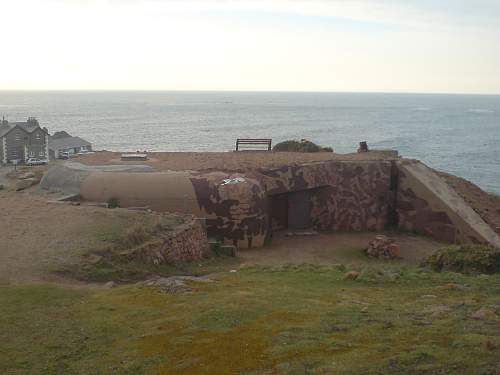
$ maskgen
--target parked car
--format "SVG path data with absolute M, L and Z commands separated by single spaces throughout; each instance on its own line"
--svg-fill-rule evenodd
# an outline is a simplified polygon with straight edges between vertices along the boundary
M 83 149 L 79 151 L 77 155 L 83 155 L 92 154 L 95 152 Z
M 70 156 L 69 152 L 59 152 L 58 157 L 58 159 L 65 160 L 69 159 L 70 157 Z
M 48 160 L 46 159 L 29 158 L 26 162 L 26 165 L 31 166 L 43 165 L 48 164 Z

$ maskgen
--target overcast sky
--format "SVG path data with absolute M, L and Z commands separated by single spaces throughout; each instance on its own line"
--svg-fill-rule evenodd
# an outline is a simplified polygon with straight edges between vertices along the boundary
M 373 91 L 424 92 L 500 93 L 500 0 L 269 0 L 265 1 L 157 0 L 0 0 L 0 89 L 107 89 L 208 90 Z

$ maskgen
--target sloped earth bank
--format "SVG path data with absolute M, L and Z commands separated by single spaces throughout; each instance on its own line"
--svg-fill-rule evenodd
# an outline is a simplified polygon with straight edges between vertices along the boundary
M 82 256 L 94 250 L 113 243 L 124 236 L 128 228 L 137 223 L 146 223 L 151 219 L 147 214 L 121 209 L 113 210 L 87 206 L 74 206 L 58 202 L 50 202 L 51 196 L 38 196 L 25 192 L 0 191 L 0 213 L 1 217 L 0 232 L 0 281 L 31 282 L 49 281 L 54 282 L 74 283 L 74 280 L 58 276 L 57 271 L 66 266 L 79 263 Z

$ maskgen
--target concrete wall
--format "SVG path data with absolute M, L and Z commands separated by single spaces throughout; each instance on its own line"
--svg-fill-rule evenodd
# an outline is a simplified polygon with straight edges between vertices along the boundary
M 272 234 L 274 209 L 280 209 L 274 198 L 285 199 L 285 205 L 291 202 L 300 206 L 295 215 L 305 215 L 294 223 L 309 225 L 321 230 L 334 231 L 349 231 L 380 230 L 388 226 L 397 225 L 403 230 L 416 231 L 447 242 L 479 242 L 500 245 L 498 237 L 478 215 L 434 172 L 421 163 L 410 161 L 333 161 L 287 166 L 275 169 L 263 169 L 242 173 L 213 172 L 209 173 L 183 172 L 154 172 L 127 170 L 123 167 L 107 166 L 105 171 L 83 166 L 51 168 L 42 181 L 41 186 L 49 189 L 58 187 L 63 191 L 79 192 L 85 200 L 105 202 L 112 198 L 117 198 L 121 207 L 146 206 L 156 211 L 188 213 L 206 219 L 208 236 L 242 248 L 262 246 Z
M 397 202 L 398 225 L 400 229 L 412 231 L 428 235 L 436 239 L 451 243 L 488 243 L 495 246 L 500 247 L 500 238 L 464 200 L 440 177 L 432 170 L 419 161 L 405 160 L 397 162 L 399 172 Z
M 267 188 L 267 194 L 272 194 L 296 191 L 310 190 L 310 224 L 320 230 L 341 230 L 346 231 L 379 230 L 387 225 L 392 198 L 391 191 L 391 161 L 355 161 L 351 162 L 333 161 L 331 162 L 315 163 L 299 166 L 292 166 L 263 172 L 262 182 Z

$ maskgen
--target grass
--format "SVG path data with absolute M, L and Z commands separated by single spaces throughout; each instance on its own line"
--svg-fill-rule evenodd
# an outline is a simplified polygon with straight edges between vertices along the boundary
M 157 241 L 161 243 L 161 236 L 166 233 L 185 223 L 185 217 L 174 215 L 158 215 L 156 216 L 138 216 L 133 223 L 128 219 L 113 220 L 105 225 L 101 222 L 99 226 L 91 226 L 88 230 L 88 237 L 92 238 L 91 250 L 86 252 L 79 262 L 64 265 L 53 272 L 85 281 L 98 282 L 116 281 L 121 282 L 129 282 L 142 280 L 151 275 L 175 275 L 188 273 L 196 275 L 200 272 L 207 272 L 211 270 L 210 259 L 184 266 L 163 264 L 157 265 L 148 264 L 133 260 L 129 260 L 120 253 L 134 248 L 149 241 Z
M 241 267 L 236 273 L 220 272 L 213 276 L 215 283 L 195 284 L 193 293 L 170 295 L 155 289 L 132 285 L 109 289 L 73 289 L 44 285 L 0 285 L 0 373 L 5 374 L 356 374 L 499 374 L 500 328 L 498 320 L 473 320 L 470 315 L 481 307 L 499 310 L 500 274 L 473 276 L 446 272 L 436 273 L 414 267 L 364 268 L 358 280 L 342 280 L 346 270 L 308 265 L 273 267 Z

